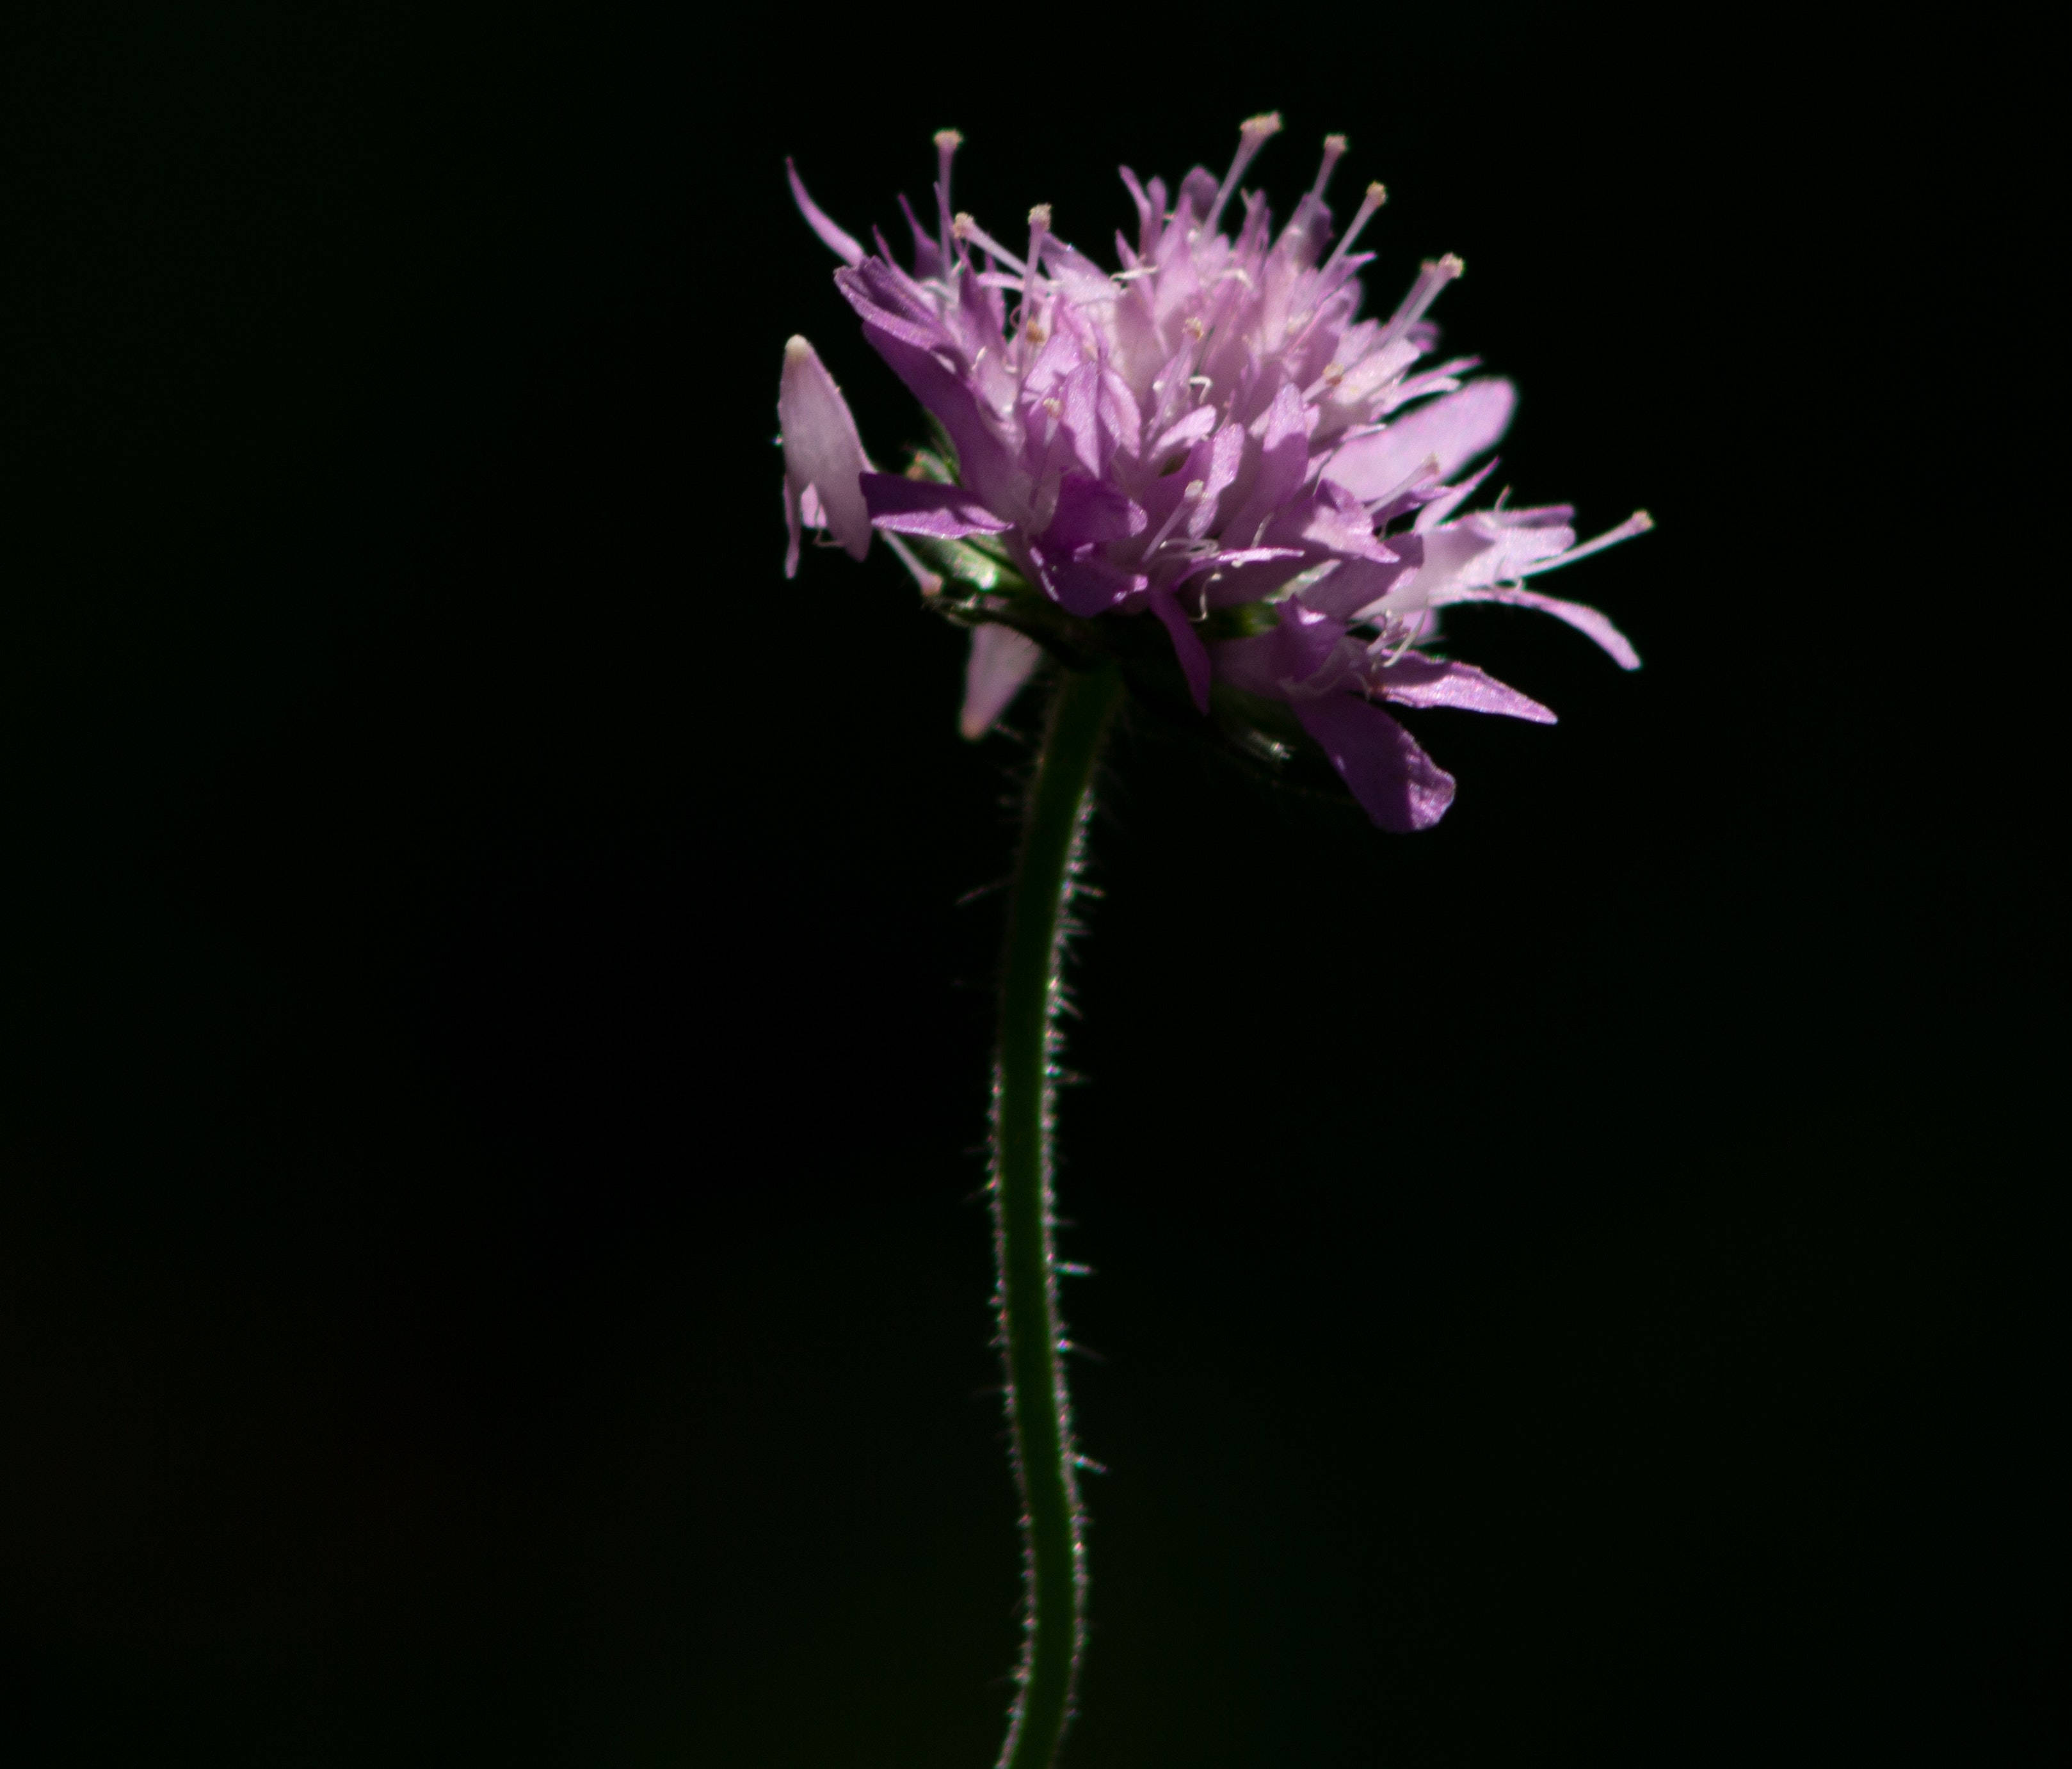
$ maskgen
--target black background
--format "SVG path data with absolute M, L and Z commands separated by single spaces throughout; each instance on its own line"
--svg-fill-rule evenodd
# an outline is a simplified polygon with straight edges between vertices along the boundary
M 1338 197 L 1384 178 L 1372 304 L 1445 249 L 1469 264 L 1437 317 L 1524 393 L 1503 471 L 1522 501 L 1574 500 L 1587 534 L 1646 504 L 1662 526 L 1563 582 L 1618 618 L 1647 661 L 1626 677 L 1567 630 L 1519 614 L 1457 622 L 1460 651 L 1560 709 L 1553 731 L 1429 714 L 1418 730 L 1462 786 L 1439 831 L 1389 839 L 1347 811 L 1276 798 L 1144 716 L 1120 733 L 1104 790 L 1063 1126 L 1078 1394 L 1090 1454 L 1094 1634 L 1074 1766 L 2052 1759 L 2062 1745 L 2062 1558 L 2045 1426 L 2059 1404 L 2049 968 L 2037 733 L 2049 695 L 2021 525 L 1986 508 L 2026 466 L 1988 392 L 2025 370 L 2010 301 L 2037 248 L 1988 220 L 1998 72 L 1929 41 L 1809 39 L 1803 19 L 1687 19 L 1640 35 L 1544 11 L 886 15 L 817 32 L 800 17 L 218 4 L 197 9 L 12 8 L 0 64 L 0 759 L 7 830 L 0 1209 L 0 1732 L 23 1763 L 976 1765 L 991 1760 L 1016 1645 L 1017 1550 L 989 1332 L 980 1159 L 990 965 L 1035 696 L 982 746 L 955 737 L 962 639 L 923 614 L 892 560 L 815 554 L 784 583 L 773 402 L 783 339 L 812 336 L 886 458 L 919 425 L 859 337 L 781 183 L 786 151 L 853 232 L 927 191 L 935 128 L 964 129 L 959 203 L 1009 235 L 1034 200 L 1098 256 L 1130 211 L 1112 168 L 1222 167 L 1243 116 L 1277 105 L 1289 125 L 1255 172 L 1285 212 L 1328 129 L 1352 137 Z

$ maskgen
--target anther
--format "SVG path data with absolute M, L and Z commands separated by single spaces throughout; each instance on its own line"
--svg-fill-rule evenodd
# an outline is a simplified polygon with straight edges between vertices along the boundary
M 1240 126 L 1240 144 L 1202 225 L 1213 231 L 1241 175 L 1266 141 L 1283 127 L 1278 113 L 1268 113 L 1248 119 Z
M 1052 211 L 1049 203 L 1038 203 L 1030 209 L 1028 219 L 1030 231 L 1027 256 L 1027 273 L 1031 285 L 1027 293 L 1033 296 L 1038 293 L 1034 282 L 1040 267 L 1043 246 L 1050 233 Z
M 1370 347 L 1376 351 L 1404 336 L 1415 325 L 1449 281 L 1457 278 L 1464 272 L 1464 262 L 1457 256 L 1449 253 L 1436 262 L 1428 261 L 1422 268 L 1420 277 L 1387 326 Z
M 1349 252 L 1369 219 L 1386 202 L 1387 194 L 1384 185 L 1377 182 L 1370 183 L 1359 207 L 1322 269 L 1326 274 L 1337 266 Z
M 1326 187 L 1337 162 L 1346 151 L 1349 145 L 1347 137 L 1342 134 L 1333 134 L 1325 137 L 1323 158 L 1310 195 L 1321 202 Z
M 1005 265 L 1018 273 L 1026 273 L 1026 267 L 1022 260 L 1003 247 L 981 228 L 968 212 L 959 212 L 953 219 L 952 231 L 955 238 L 977 245 L 989 254 L 998 262 Z

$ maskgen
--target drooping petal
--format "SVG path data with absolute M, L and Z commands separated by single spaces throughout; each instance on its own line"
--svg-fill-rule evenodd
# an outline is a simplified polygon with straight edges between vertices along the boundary
M 1486 601 L 1532 608 L 1548 614 L 1585 634 L 1607 652 L 1622 668 L 1630 671 L 1640 668 L 1642 661 L 1632 644 L 1607 617 L 1592 607 L 1523 589 L 1498 586 L 1458 591 L 1444 597 L 1445 602 Z
M 1008 530 L 1012 524 L 988 511 L 962 486 L 877 472 L 862 474 L 861 487 L 872 523 L 882 529 L 950 540 L 977 533 L 997 533 Z
M 1166 630 L 1197 707 L 1204 715 L 1208 712 L 1212 667 L 1207 646 L 1169 588 L 1160 587 L 1152 589 L 1148 598 L 1153 610 Z
M 810 488 L 816 493 L 828 528 L 853 558 L 862 559 L 869 546 L 872 525 L 858 480 L 867 464 L 853 418 L 839 390 L 808 340 L 796 335 L 787 343 L 778 403 L 787 481 L 796 497 Z
M 1436 458 L 1439 478 L 1449 478 L 1499 440 L 1508 425 L 1515 406 L 1515 392 L 1510 381 L 1494 378 L 1474 381 L 1395 417 L 1383 430 L 1347 442 L 1324 469 L 1326 477 L 1345 486 L 1365 500 L 1381 498 L 1404 482 L 1427 458 Z
M 1414 707 L 1440 707 L 1504 716 L 1542 724 L 1556 723 L 1556 715 L 1548 708 L 1474 667 L 1463 663 L 1407 655 L 1374 671 L 1368 678 L 1373 689 L 1393 702 Z
M 1342 694 L 1295 701 L 1293 707 L 1302 726 L 1319 745 L 1355 798 L 1378 827 L 1392 833 L 1408 833 L 1433 827 L 1441 819 L 1454 796 L 1455 780 L 1429 757 L 1400 723 L 1361 697 Z
M 990 729 L 1042 661 L 1042 648 L 1019 632 L 1004 626 L 989 622 L 972 629 L 966 672 L 965 692 L 959 722 L 964 737 L 975 741 Z

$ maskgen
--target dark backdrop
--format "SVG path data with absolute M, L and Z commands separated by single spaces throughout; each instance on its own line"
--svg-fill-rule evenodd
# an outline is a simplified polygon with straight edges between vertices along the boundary
M 1438 317 L 1524 392 L 1503 470 L 1523 500 L 1573 499 L 1589 533 L 1646 504 L 1662 526 L 1563 585 L 1613 612 L 1647 659 L 1625 677 L 1566 629 L 1519 615 L 1457 622 L 1462 651 L 1560 708 L 1555 730 L 1428 715 L 1419 730 L 1462 786 L 1442 828 L 1410 840 L 1265 791 L 1141 716 L 1120 735 L 1104 793 L 1063 1129 L 1076 1379 L 1092 1479 L 1093 1648 L 1074 1765 L 2041 1760 L 2060 1744 L 2062 1570 L 2042 1424 L 2054 1401 L 2053 1155 L 2032 1102 L 2050 1081 L 2033 711 L 2048 699 L 2020 552 L 1982 510 L 2010 462 L 1983 390 L 2020 356 L 2004 296 L 2030 248 L 1984 224 L 1995 71 L 1890 37 L 1815 43 L 1784 18 L 1630 35 L 1545 11 L 869 16 L 832 35 L 787 17 L 262 5 L 134 10 L 18 6 L 0 59 L 6 1034 L 0 1148 L 0 1725 L 23 1763 L 980 1765 L 991 1759 L 1016 1644 L 1016 1542 L 989 1336 L 980 1159 L 991 958 L 1034 704 L 980 747 L 954 736 L 962 640 L 924 614 L 884 549 L 783 578 L 774 397 L 783 339 L 812 335 L 885 457 L 917 432 L 783 191 L 785 151 L 852 228 L 927 191 L 934 128 L 964 130 L 960 203 L 1009 232 L 1034 199 L 1101 255 L 1128 206 L 1112 168 L 1221 167 L 1241 117 L 1278 105 L 1289 124 L 1257 170 L 1285 212 L 1327 129 L 1352 136 L 1339 195 L 1387 179 L 1370 299 L 1385 306 L 1426 255 L 1467 259 Z

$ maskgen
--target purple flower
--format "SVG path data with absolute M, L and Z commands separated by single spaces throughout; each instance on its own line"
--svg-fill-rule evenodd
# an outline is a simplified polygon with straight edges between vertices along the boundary
M 1470 666 L 1433 654 L 1441 608 L 1491 601 L 1541 609 L 1586 633 L 1630 670 L 1638 657 L 1602 614 L 1527 588 L 1528 580 L 1651 527 L 1645 512 L 1579 547 L 1566 506 L 1463 511 L 1490 468 L 1459 477 L 1504 433 L 1515 402 L 1507 380 L 1470 377 L 1474 358 L 1424 365 L 1437 336 L 1425 313 L 1462 265 L 1451 256 L 1429 264 L 1389 318 L 1360 320 L 1358 238 L 1385 195 L 1375 183 L 1334 245 L 1322 193 L 1346 142 L 1330 137 L 1314 185 L 1276 234 L 1261 195 L 1239 194 L 1239 179 L 1280 121 L 1269 115 L 1245 123 L 1235 158 L 1220 181 L 1198 166 L 1172 191 L 1121 171 L 1138 217 L 1134 237 L 1116 235 L 1120 271 L 1108 273 L 1053 233 L 1048 206 L 1031 211 L 1026 242 L 1001 243 L 949 203 L 955 132 L 942 133 L 932 229 L 901 199 L 912 234 L 912 270 L 901 269 L 881 235 L 871 254 L 814 205 L 794 169 L 791 187 L 808 223 L 844 262 L 835 277 L 872 345 L 933 417 L 943 441 L 902 477 L 871 468 L 842 397 L 804 339 L 787 345 L 781 395 L 792 571 L 801 525 L 824 530 L 859 557 L 873 528 L 886 535 L 929 593 L 975 626 L 962 728 L 976 737 L 1002 712 L 1042 655 L 1038 637 L 1149 613 L 1165 631 L 1196 704 L 1293 716 L 1380 827 L 1427 828 L 1445 813 L 1455 785 L 1381 704 L 1453 708 L 1552 723 L 1549 710 Z

